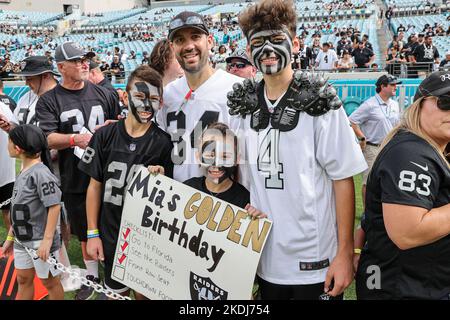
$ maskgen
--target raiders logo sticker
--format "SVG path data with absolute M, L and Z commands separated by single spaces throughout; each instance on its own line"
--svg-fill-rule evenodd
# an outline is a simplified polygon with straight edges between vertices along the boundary
M 190 291 L 192 300 L 227 300 L 228 292 L 218 286 L 209 278 L 202 277 L 190 271 Z
M 129 150 L 131 151 L 135 151 L 136 149 L 136 144 L 132 143 L 129 145 Z
M 25 68 L 27 64 L 27 62 L 25 61 L 21 61 L 20 64 L 21 71 L 23 71 Z

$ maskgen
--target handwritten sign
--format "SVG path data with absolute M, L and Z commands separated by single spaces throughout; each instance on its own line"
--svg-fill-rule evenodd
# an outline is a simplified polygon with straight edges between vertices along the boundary
M 130 183 L 126 192 L 119 238 L 117 246 L 112 275 L 113 279 L 120 282 L 151 299 L 173 300 L 190 299 L 223 300 L 250 299 L 255 275 L 260 256 L 272 225 L 268 219 L 250 219 L 245 210 L 161 175 L 154 176 L 149 174 L 146 168 L 142 168 Z

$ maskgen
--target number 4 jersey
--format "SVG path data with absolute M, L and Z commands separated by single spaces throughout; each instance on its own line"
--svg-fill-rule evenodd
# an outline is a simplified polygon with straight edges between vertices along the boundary
M 353 176 L 365 170 L 367 166 L 344 110 L 340 108 L 318 117 L 313 117 L 302 111 L 298 116 L 298 123 L 288 131 L 274 128 L 273 122 L 266 128 L 258 132 L 250 128 L 250 116 L 243 120 L 246 134 L 246 160 L 248 165 L 241 165 L 243 176 L 250 176 L 249 187 L 252 205 L 268 215 L 269 219 L 273 221 L 272 229 L 263 251 L 258 269 L 258 275 L 265 280 L 276 284 L 297 285 L 323 283 L 328 268 L 337 253 L 337 236 L 335 196 L 333 188 L 333 180 L 342 180 Z M 279 105 L 285 100 L 281 99 Z
M 57 179 L 44 164 L 38 163 L 19 174 L 14 185 L 13 196 L 11 204 L 11 220 L 14 231 L 15 237 L 26 246 L 35 249 L 39 248 L 39 241 L 43 239 L 47 222 L 48 208 L 54 205 L 59 205 L 61 200 L 61 191 L 58 185 Z M 51 249 L 52 252 L 58 249 L 60 244 L 58 232 L 55 232 Z
M 448 165 L 440 155 L 424 140 L 410 132 L 400 131 L 382 150 L 374 164 L 368 180 L 366 195 L 365 229 L 367 242 L 363 252 L 358 270 L 359 283 L 358 294 L 365 298 L 365 293 L 374 298 L 378 295 L 382 299 L 400 299 L 404 298 L 421 299 L 440 299 L 450 294 L 450 234 L 430 244 L 406 250 L 400 250 L 388 236 L 384 223 L 382 207 L 383 203 L 403 205 L 423 208 L 429 210 L 446 205 L 450 202 L 450 170 Z M 367 278 L 371 276 L 373 272 L 367 272 L 368 266 L 377 265 L 381 270 L 381 290 L 369 290 L 366 285 Z
M 136 138 L 129 136 L 126 130 L 124 119 L 116 123 L 100 128 L 93 136 L 78 166 L 80 170 L 96 180 L 102 183 L 102 203 L 100 217 L 100 227 L 103 241 L 115 244 L 119 232 L 126 186 L 140 166 L 159 165 L 164 167 L 166 176 L 173 177 L 173 164 L 171 160 L 172 145 L 169 135 L 160 129 L 156 124 L 152 124 L 143 136 Z
M 204 129 L 210 124 L 216 122 L 221 122 L 227 124 L 233 132 L 238 129 L 239 122 L 237 117 L 230 116 L 228 112 L 227 101 L 227 93 L 232 90 L 232 84 L 243 81 L 243 79 L 221 70 L 218 70 L 194 92 L 188 96 L 190 90 L 185 77 L 180 78 L 167 85 L 164 89 L 164 105 L 157 115 L 157 121 L 161 128 L 171 135 L 173 144 L 174 179 L 182 182 L 194 177 L 204 176 L 195 158 L 195 147 Z
M 53 89 L 41 96 L 38 101 L 36 107 L 36 114 L 39 126 L 47 135 L 54 133 L 67 134 L 80 133 L 83 127 L 87 128 L 93 133 L 96 126 L 102 124 L 108 119 L 117 119 L 117 116 L 120 112 L 119 102 L 114 94 L 108 90 L 93 84 L 87 81 L 82 90 L 67 90 L 59 84 Z M 77 166 L 79 159 L 74 155 L 72 147 L 63 150 L 59 150 L 59 165 L 62 183 L 62 189 L 64 193 L 85 193 L 87 189 L 89 178 L 78 170 Z

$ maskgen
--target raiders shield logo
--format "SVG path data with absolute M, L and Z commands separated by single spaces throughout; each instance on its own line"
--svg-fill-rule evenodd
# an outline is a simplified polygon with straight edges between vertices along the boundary
M 131 151 L 135 151 L 136 149 L 136 144 L 133 143 L 129 145 L 130 152 Z
M 227 300 L 228 292 L 223 289 L 219 287 L 213 282 L 212 282 L 210 278 L 205 278 L 197 275 L 190 271 L 190 284 L 191 300 Z
M 21 63 L 20 61 L 20 66 L 22 72 L 24 70 L 27 64 L 27 62 L 26 61 L 22 61 Z

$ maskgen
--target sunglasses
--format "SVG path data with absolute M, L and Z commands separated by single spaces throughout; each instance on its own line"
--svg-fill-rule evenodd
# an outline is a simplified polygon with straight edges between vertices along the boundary
M 244 63 L 230 63 L 228 64 L 227 65 L 227 69 L 230 70 L 233 68 L 242 69 L 246 67 L 248 65 Z
M 426 97 L 425 99 L 428 98 L 436 98 L 437 100 L 437 107 L 441 110 L 446 111 L 450 111 L 450 95 L 442 95 L 437 97 L 435 96 Z
M 185 21 L 179 18 L 171 21 L 169 25 L 169 29 L 172 30 L 187 25 L 199 25 L 204 28 L 204 23 L 202 19 L 200 17 L 196 16 L 189 16 Z

